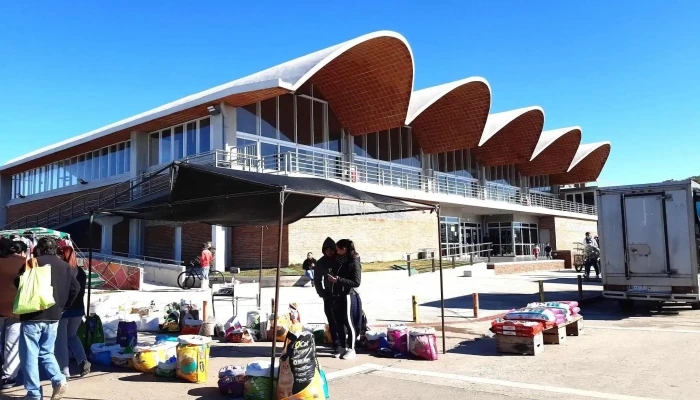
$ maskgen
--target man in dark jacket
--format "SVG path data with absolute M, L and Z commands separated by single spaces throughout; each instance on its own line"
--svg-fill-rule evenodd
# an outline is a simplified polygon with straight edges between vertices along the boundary
M 54 354 L 55 343 L 59 321 L 65 308 L 70 307 L 79 293 L 80 285 L 71 272 L 69 265 L 57 256 L 57 244 L 54 238 L 46 237 L 40 239 L 37 245 L 38 252 L 37 263 L 37 268 L 51 267 L 51 282 L 55 305 L 41 311 L 20 315 L 21 326 L 20 349 L 20 358 L 22 362 L 22 371 L 27 392 L 25 399 L 43 399 L 39 369 L 40 363 L 50 377 L 53 389 L 51 400 L 60 400 L 65 394 L 67 384 L 66 377 L 61 371 Z M 20 277 L 26 268 L 22 267 L 15 281 L 15 286 L 19 286 Z
M 332 311 L 337 323 L 336 327 L 338 336 L 344 349 L 339 357 L 349 360 L 355 358 L 355 343 L 359 334 L 357 328 L 360 324 L 356 319 L 362 315 L 361 304 L 356 290 L 361 284 L 361 265 L 359 257 L 355 250 L 354 243 L 350 240 L 344 239 L 337 242 L 336 247 L 337 258 L 332 272 L 328 275 L 327 279 L 330 283 Z
M 341 346 L 340 336 L 338 338 L 338 323 L 333 313 L 332 306 L 332 298 L 331 284 L 328 280 L 328 276 L 333 272 L 336 264 L 336 243 L 329 237 L 323 242 L 322 249 L 322 257 L 316 261 L 314 268 L 314 285 L 318 295 L 323 299 L 324 305 L 324 311 L 327 318 L 333 344 L 333 354 L 339 356 L 344 346 Z

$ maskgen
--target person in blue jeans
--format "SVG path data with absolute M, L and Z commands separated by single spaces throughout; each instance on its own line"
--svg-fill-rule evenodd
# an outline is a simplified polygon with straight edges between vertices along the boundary
M 38 255 L 35 263 L 31 260 L 27 262 L 30 268 L 51 268 L 51 283 L 55 305 L 41 311 L 20 315 L 21 329 L 19 344 L 19 351 L 21 362 L 21 369 L 27 394 L 24 399 L 33 400 L 38 400 L 43 398 L 39 369 L 40 365 L 50 378 L 53 389 L 51 400 L 61 400 L 66 393 L 67 383 L 66 376 L 61 372 L 54 353 L 59 321 L 65 308 L 70 307 L 78 295 L 80 288 L 78 281 L 71 272 L 69 265 L 57 256 L 57 241 L 49 236 L 39 239 L 36 250 Z M 26 269 L 22 266 L 15 280 L 15 286 L 19 286 L 20 277 Z

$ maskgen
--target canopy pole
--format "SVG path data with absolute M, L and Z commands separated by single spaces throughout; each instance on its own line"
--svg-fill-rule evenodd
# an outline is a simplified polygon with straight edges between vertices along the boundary
M 261 286 L 263 266 L 263 255 L 264 231 L 265 227 L 261 226 L 260 252 L 259 278 L 258 298 L 257 305 L 258 309 L 262 308 L 261 307 L 261 296 L 262 286 Z
M 278 237 L 278 260 L 276 272 L 275 298 L 273 314 L 272 339 L 271 361 L 270 378 L 270 384 L 273 389 L 274 387 L 275 376 L 274 374 L 276 357 L 277 327 L 279 304 L 280 274 L 281 270 L 282 256 L 284 209 L 286 186 L 280 193 L 280 213 Z M 271 388 L 269 400 L 273 400 L 277 398 L 277 394 Z
M 438 230 L 438 251 L 439 263 L 440 285 L 441 309 L 441 319 L 442 341 L 442 346 L 443 354 L 446 354 L 446 347 L 445 324 L 445 311 L 444 298 L 443 275 L 442 248 L 441 241 L 441 224 L 440 209 L 440 205 L 436 205 L 437 222 Z
M 89 216 L 88 237 L 88 247 L 89 245 L 88 254 L 88 275 L 87 280 L 88 282 L 87 295 L 86 318 L 89 318 L 90 314 L 90 308 L 92 281 L 92 272 L 93 250 L 93 246 L 92 231 L 94 220 L 94 211 L 91 211 Z

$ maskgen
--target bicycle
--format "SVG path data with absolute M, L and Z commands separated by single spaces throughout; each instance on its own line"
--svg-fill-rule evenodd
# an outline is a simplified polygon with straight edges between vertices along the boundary
M 187 267 L 186 271 L 179 274 L 178 279 L 178 285 L 181 289 L 188 290 L 194 287 L 197 278 L 201 281 L 205 279 L 202 273 L 202 269 L 199 267 Z M 209 274 L 209 289 L 215 284 L 225 284 L 225 279 L 224 275 L 220 272 L 215 270 L 210 269 Z

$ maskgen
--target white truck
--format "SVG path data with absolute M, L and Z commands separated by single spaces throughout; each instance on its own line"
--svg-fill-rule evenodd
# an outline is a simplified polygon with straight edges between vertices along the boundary
M 623 307 L 631 307 L 634 301 L 671 302 L 683 302 L 700 309 L 698 246 L 700 242 L 700 220 L 698 216 L 700 201 L 700 185 L 690 180 L 638 185 L 601 188 L 597 190 L 598 229 L 604 290 L 603 297 L 618 299 Z

